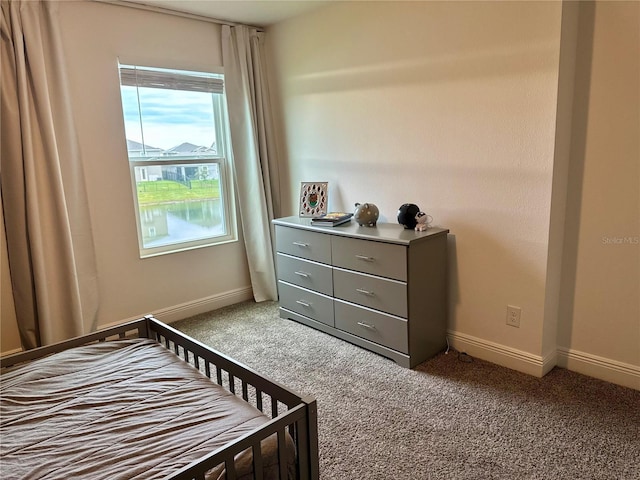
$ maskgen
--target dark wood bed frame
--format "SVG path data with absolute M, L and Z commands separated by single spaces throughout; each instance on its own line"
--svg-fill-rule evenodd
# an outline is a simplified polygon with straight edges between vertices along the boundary
M 295 444 L 297 478 L 301 480 L 315 480 L 319 478 L 318 436 L 317 427 L 317 406 L 314 398 L 297 394 L 288 388 L 266 378 L 250 368 L 243 365 L 150 316 L 138 320 L 59 343 L 7 356 L 0 359 L 0 368 L 10 367 L 74 347 L 97 342 L 137 337 L 153 339 L 172 351 L 181 359 L 193 365 L 213 381 L 263 412 L 270 420 L 259 428 L 242 436 L 213 452 L 186 466 L 164 480 L 204 480 L 206 471 L 224 463 L 227 480 L 237 479 L 234 457 L 250 447 L 252 451 L 254 479 L 263 480 L 263 463 L 260 442 L 274 434 L 277 438 L 281 480 L 287 479 L 286 443 L 288 434 Z

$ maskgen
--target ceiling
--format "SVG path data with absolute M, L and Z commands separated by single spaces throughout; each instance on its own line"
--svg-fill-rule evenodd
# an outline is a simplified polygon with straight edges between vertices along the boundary
M 126 0 L 132 3 L 136 3 L 204 16 L 216 19 L 256 26 L 265 27 L 286 19 L 317 8 L 330 2 L 332 0 Z

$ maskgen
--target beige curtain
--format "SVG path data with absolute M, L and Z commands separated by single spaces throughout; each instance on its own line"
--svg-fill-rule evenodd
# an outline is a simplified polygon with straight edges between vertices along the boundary
M 97 315 L 97 285 L 94 250 L 82 168 L 69 101 L 69 90 L 65 74 L 65 63 L 57 19 L 57 2 L 2 0 L 0 25 L 1 41 L 1 150 L 0 173 L 1 195 L 6 231 L 10 273 L 21 340 L 25 348 L 48 344 L 82 334 L 94 329 Z
M 229 113 L 236 186 L 253 291 L 256 301 L 277 300 L 277 292 L 272 242 L 273 232 L 270 220 L 280 215 L 278 169 L 264 57 L 263 52 L 264 34 L 244 26 L 222 26 L 222 47 L 225 76 L 225 88 Z

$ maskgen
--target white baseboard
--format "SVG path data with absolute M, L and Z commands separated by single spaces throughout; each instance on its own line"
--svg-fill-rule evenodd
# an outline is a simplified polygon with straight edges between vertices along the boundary
M 634 389 L 640 390 L 640 367 L 633 365 L 562 347 L 557 347 L 558 355 L 558 366 L 579 373 L 613 383 Z
M 492 342 L 476 337 L 453 331 L 448 331 L 447 334 L 451 347 L 458 351 L 466 353 L 474 357 L 534 376 L 541 377 L 553 368 L 553 366 L 548 365 L 555 360 L 552 355 L 545 358 L 523 351 Z
M 188 302 L 148 312 L 144 312 L 129 318 L 103 325 L 99 325 L 99 329 L 106 328 L 138 319 L 146 315 L 151 314 L 159 320 L 165 323 L 170 323 L 202 313 L 215 310 L 227 306 L 253 299 L 253 292 L 251 287 L 244 287 Z
M 634 389 L 640 390 L 640 367 L 633 365 L 578 351 L 560 347 L 555 351 L 543 357 L 468 335 L 453 331 L 448 331 L 448 338 L 452 348 L 478 358 L 525 373 L 541 378 L 555 366 L 568 369 L 575 372 Z

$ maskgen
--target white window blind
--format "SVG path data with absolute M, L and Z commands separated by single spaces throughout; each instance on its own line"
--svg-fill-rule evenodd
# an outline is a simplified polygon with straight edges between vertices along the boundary
M 204 75 L 193 72 L 179 71 L 171 71 L 124 65 L 119 65 L 120 73 L 121 85 L 165 89 L 215 93 L 222 94 L 224 91 L 224 81 L 221 75 Z

